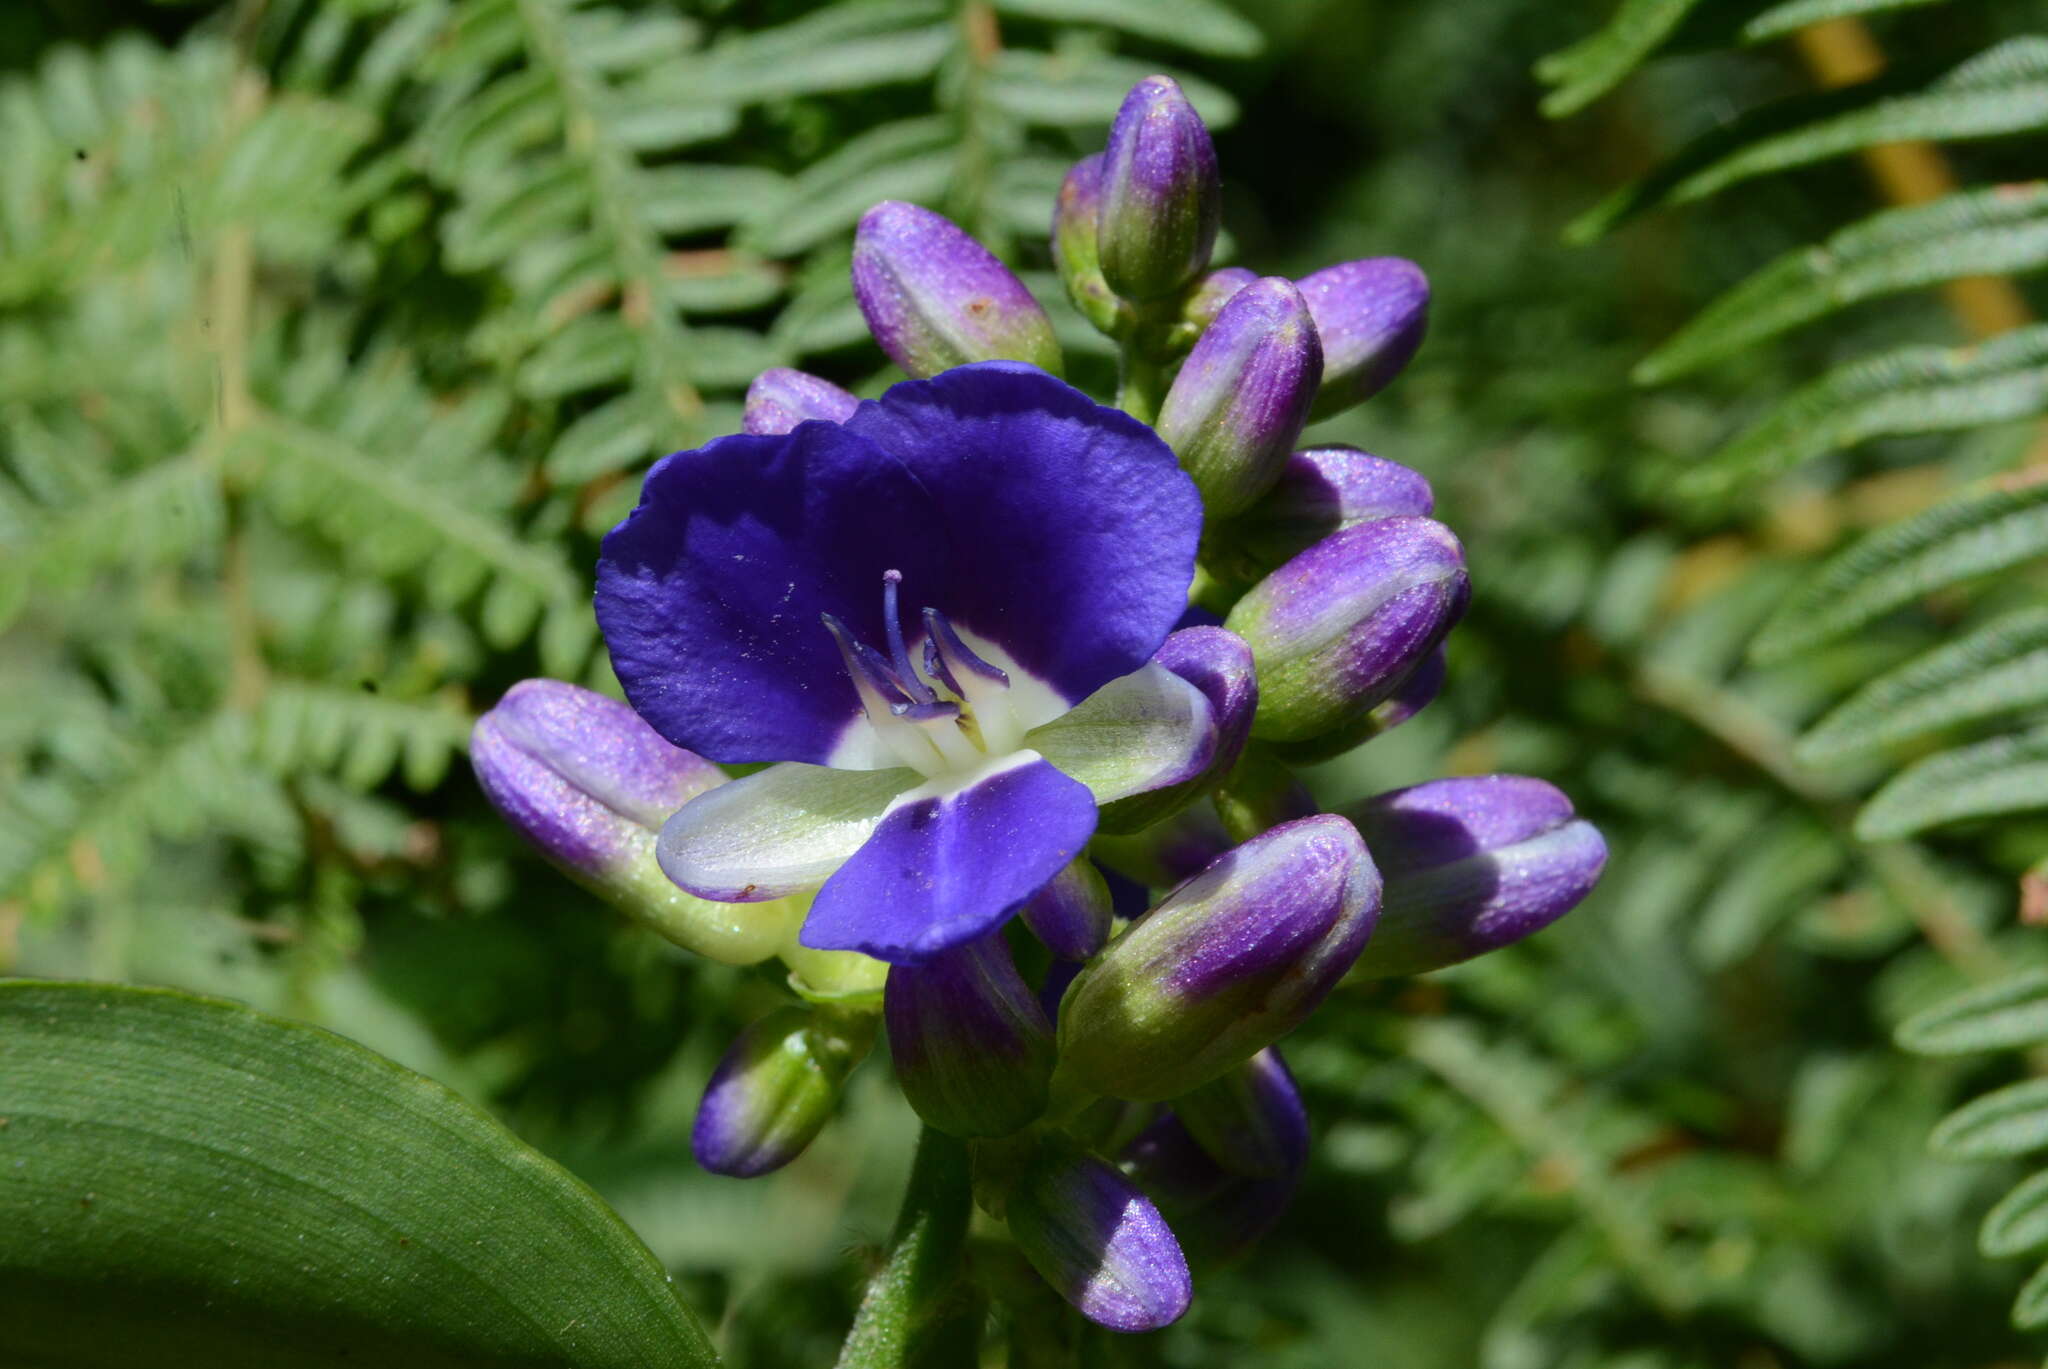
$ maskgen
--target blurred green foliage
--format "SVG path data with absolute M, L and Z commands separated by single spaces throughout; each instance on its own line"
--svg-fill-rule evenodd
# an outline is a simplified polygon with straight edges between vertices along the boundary
M 469 719 L 523 675 L 609 681 L 588 612 L 594 539 L 626 510 L 651 459 L 737 425 L 737 395 L 760 368 L 797 363 L 869 392 L 887 382 L 846 284 L 850 225 L 877 198 L 941 207 L 1022 265 L 1100 394 L 1111 362 L 1052 284 L 1042 237 L 1054 188 L 1140 74 L 1175 71 L 1218 130 L 1233 259 L 1276 273 L 1389 252 L 1421 261 L 1436 286 L 1431 340 L 1393 389 L 1318 433 L 1422 468 L 1469 549 L 1476 593 L 1443 699 L 1405 728 L 1313 774 L 1332 803 L 1439 773 L 1517 770 L 1553 779 L 1609 834 L 1617 855 L 1593 900 L 1532 943 L 1426 980 L 1340 993 L 1289 1048 L 1316 1117 L 1317 1156 L 1296 1207 L 1248 1265 L 1203 1276 L 1190 1319 L 1161 1336 L 1097 1347 L 1111 1364 L 1524 1369 L 2007 1366 L 2037 1353 L 2006 1319 L 2024 1269 L 1979 1258 L 1976 1224 L 2023 1170 L 1929 1154 L 1927 1135 L 1951 1108 L 2034 1067 L 2015 1053 L 1924 1060 L 1892 1046 L 1896 1024 L 1968 987 L 2048 962 L 2014 891 L 2048 849 L 2048 747 L 2027 728 L 2048 701 L 2037 485 L 2047 391 L 2038 329 L 1978 350 L 1933 285 L 1962 270 L 1998 270 L 2040 315 L 2038 191 L 1988 190 L 2041 175 L 2043 3 L 1645 0 L 945 0 L 245 0 L 240 5 L 16 5 L 0 88 L 0 869 L 0 970 L 186 985 L 329 1025 L 490 1104 L 601 1190 L 677 1273 L 735 1366 L 828 1363 L 901 1183 L 914 1125 L 880 1069 L 857 1074 L 844 1118 L 790 1171 L 750 1184 L 701 1175 L 684 1142 L 697 1090 L 729 1037 L 783 994 L 771 977 L 697 962 L 621 924 L 522 850 L 498 825 L 460 762 Z M 1856 12 L 1899 63 L 1879 87 L 1816 96 L 1791 28 Z M 1851 155 L 1868 140 L 1932 136 L 1968 203 L 1890 208 Z M 1836 266 L 1890 253 L 1851 289 Z

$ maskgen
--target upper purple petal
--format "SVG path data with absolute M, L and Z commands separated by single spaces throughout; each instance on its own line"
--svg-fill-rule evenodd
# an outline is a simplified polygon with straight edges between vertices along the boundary
M 1095 802 L 1087 788 L 1040 759 L 999 771 L 945 797 L 908 798 L 886 816 L 870 838 L 819 890 L 800 935 L 801 944 L 819 949 L 856 950 L 889 962 L 914 964 L 996 929 L 1027 899 L 1081 853 L 1096 826 Z
M 883 644 L 882 574 L 901 571 L 907 631 L 916 632 L 914 610 L 929 606 L 996 645 L 1071 704 L 1146 662 L 1183 609 L 1200 528 L 1200 501 L 1168 449 L 1148 428 L 1027 365 L 989 362 L 898 386 L 839 426 L 808 422 L 785 434 L 731 436 L 664 459 L 648 473 L 639 507 L 604 539 L 595 604 L 616 671 L 635 709 L 668 739 L 718 761 L 827 760 L 861 706 L 821 615 L 831 613 L 865 644 Z

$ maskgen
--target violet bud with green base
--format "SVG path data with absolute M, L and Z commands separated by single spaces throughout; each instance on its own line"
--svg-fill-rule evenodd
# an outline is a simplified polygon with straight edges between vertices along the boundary
M 802 1153 L 833 1115 L 846 1076 L 870 1049 L 874 1033 L 874 1015 L 790 1007 L 776 1011 L 745 1029 L 720 1061 L 704 1091 L 692 1130 L 692 1151 L 699 1164 L 710 1172 L 737 1178 L 755 1178 L 786 1165 Z
M 1443 779 L 1378 796 L 1347 810 L 1378 857 L 1386 883 L 1380 926 L 1355 973 L 1375 977 L 1421 973 L 1470 958 L 1520 940 L 1544 928 L 1577 905 L 1595 886 L 1607 858 L 1606 844 L 1596 828 L 1576 816 L 1569 799 L 1552 785 L 1526 776 L 1492 775 Z
M 656 859 L 656 835 L 662 823 L 689 800 L 727 782 L 725 774 L 710 762 L 663 739 L 625 704 L 564 682 L 536 678 L 515 684 L 473 727 L 470 757 L 482 789 L 507 822 L 557 868 L 616 907 L 684 948 L 729 964 L 752 964 L 777 952 L 790 926 L 792 911 L 782 903 L 730 903 L 707 900 L 680 889 L 663 874 Z
M 1049 317 L 1021 281 L 986 248 L 942 215 L 902 201 L 884 201 L 865 213 L 856 231 L 852 267 L 854 294 L 872 334 L 885 353 L 912 377 L 928 377 L 967 363 L 1001 360 L 1027 362 L 1055 375 L 1061 370 L 1061 354 Z
M 1101 269 L 1097 240 L 1101 205 L 1101 154 L 1097 153 L 1075 164 L 1064 178 L 1056 200 L 1050 238 L 1053 262 L 1072 303 L 1097 330 L 1114 337 L 1124 336 L 1136 320 L 1132 309 L 1108 286 Z
M 1380 878 L 1357 830 L 1344 818 L 1323 814 L 1280 825 L 1219 857 L 1116 938 L 1077 978 L 1061 1003 L 1059 1076 L 1077 1089 L 1129 1099 L 1164 1100 L 1189 1092 L 1246 1060 L 1299 1025 L 1356 961 L 1380 911 Z
M 1272 487 L 1301 431 L 1322 374 L 1322 350 L 1303 298 L 1290 281 L 1272 276 L 1245 287 L 1233 295 L 1195 345 L 1163 401 L 1156 427 L 1201 490 L 1209 519 L 1221 519 L 1248 508 Z
M 1111 128 L 1100 174 L 1099 259 L 1106 281 L 1121 297 L 1147 302 L 1173 293 L 1194 278 L 1208 263 L 1220 225 L 1220 183 L 1215 155 L 1208 131 L 1177 83 L 1164 75 L 1142 79 L 1127 95 Z
M 1308 1116 L 1297 1085 L 1275 1047 L 1267 1049 L 1172 1102 L 1173 1110 L 1204 1150 L 1232 1173 L 1254 1179 L 1289 1178 L 1298 1174 L 1306 1162 L 1309 1145 Z
M 1413 469 L 1351 447 L 1333 446 L 1294 451 L 1286 458 L 1272 487 L 1251 508 L 1213 530 L 1204 547 L 1204 563 L 1247 580 L 1255 579 L 1329 536 L 1362 523 L 1398 516 L 1426 516 L 1434 512 L 1434 494 L 1427 480 Z
M 1106 1162 L 1057 1140 L 1047 1140 L 1003 1194 L 1004 1215 L 1011 1234 L 1033 1268 L 1082 1315 L 1110 1330 L 1129 1333 L 1157 1330 L 1185 1314 L 1192 1297 L 1192 1281 L 1179 1244 L 1156 1206 L 1125 1176 Z
M 851 417 L 859 402 L 853 394 L 827 380 L 792 368 L 773 368 L 763 372 L 748 386 L 743 413 L 743 431 L 752 434 L 780 434 L 789 432 L 802 422 L 814 420 L 841 422 Z
M 1187 774 L 1174 784 L 1128 797 L 1104 807 L 1099 829 L 1106 833 L 1138 832 L 1169 817 L 1215 785 L 1235 767 L 1248 739 L 1258 700 L 1258 682 L 1251 650 L 1240 638 L 1220 627 L 1199 626 L 1179 629 L 1156 652 L 1152 661 L 1197 688 L 1209 702 L 1215 725 L 1215 747 L 1205 756 L 1191 756 Z
M 1444 525 L 1422 517 L 1396 517 L 1360 524 L 1317 543 L 1261 580 L 1232 608 L 1225 625 L 1248 641 L 1257 660 L 1261 695 L 1252 735 L 1276 742 L 1305 741 L 1352 726 L 1393 693 L 1424 658 L 1434 651 L 1464 612 L 1470 595 L 1461 544 Z
M 1000 1137 L 1027 1126 L 1045 1112 L 1053 1063 L 1053 1028 L 1044 1010 L 1017 971 L 1000 931 L 951 948 L 914 965 L 895 965 L 890 971 L 884 999 L 884 1014 L 896 1076 L 908 1101 L 928 1125 L 960 1137 Z
M 1240 1259 L 1277 1224 L 1294 1195 L 1299 1175 L 1256 1179 L 1228 1170 L 1201 1146 L 1177 1112 L 1168 1109 L 1120 1151 L 1124 1167 L 1153 1200 L 1172 1227 L 1189 1262 L 1197 1267 L 1216 1267 Z
M 1421 344 L 1426 330 L 1430 292 L 1426 276 L 1414 262 L 1385 256 L 1342 263 L 1314 273 L 1298 282 L 1324 345 L 1324 374 L 1312 415 L 1319 420 L 1343 411 L 1376 394 L 1406 366 Z
M 1111 895 L 1105 880 L 1090 860 L 1084 857 L 1074 861 L 1023 904 L 1020 914 L 1026 924 L 1053 955 L 1063 961 L 1084 961 L 1101 949 L 1109 938 L 1114 916 Z
M 1313 764 L 1335 758 L 1408 721 L 1435 700 L 1447 679 L 1446 647 L 1440 645 L 1418 663 L 1387 697 L 1344 727 L 1301 741 L 1268 743 L 1275 756 L 1292 764 Z

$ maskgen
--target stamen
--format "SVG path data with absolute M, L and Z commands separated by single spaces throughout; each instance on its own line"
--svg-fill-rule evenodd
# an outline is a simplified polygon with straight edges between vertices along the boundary
M 966 669 L 1005 686 L 1010 683 L 1007 673 L 984 659 L 967 646 L 945 616 L 937 610 L 928 607 L 923 610 L 923 619 L 928 633 L 927 652 L 928 663 L 936 654 L 942 665 L 958 664 Z M 956 694 L 962 692 L 952 681 L 952 671 L 948 669 L 944 677 Z M 932 650 L 935 643 L 940 645 L 936 653 Z
M 821 615 L 824 624 L 840 649 L 845 664 L 865 705 L 871 708 L 877 705 L 891 713 L 901 715 L 914 702 L 890 664 L 880 653 L 858 641 L 835 615 L 828 612 Z
M 884 625 L 892 663 L 899 681 L 912 700 L 920 704 L 932 704 L 936 696 L 919 675 L 910 659 L 901 629 L 899 613 L 899 587 L 903 578 L 900 570 L 890 569 L 883 573 Z

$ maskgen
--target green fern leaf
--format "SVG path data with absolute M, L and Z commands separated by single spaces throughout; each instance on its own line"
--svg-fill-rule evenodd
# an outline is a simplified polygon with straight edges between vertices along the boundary
M 1826 716 L 1799 741 L 1796 756 L 1804 764 L 1821 765 L 1904 743 L 1961 724 L 2048 705 L 2048 609 L 2029 609 L 2003 616 L 1868 683 Z
M 1539 79 L 1555 87 L 1541 102 L 1542 112 L 1553 119 L 1574 113 L 1614 87 L 1668 39 L 1700 0 L 1625 0 L 1606 27 L 1575 44 L 1541 59 L 1534 69 Z
M 1679 493 L 1693 497 L 1718 496 L 1738 485 L 1780 475 L 1822 455 L 1879 437 L 1961 430 L 2048 413 L 2048 325 L 2012 332 L 1976 346 L 1960 348 L 1911 347 L 1852 362 L 1799 389 L 1679 481 Z
M 832 7 L 775 28 L 740 35 L 650 76 L 641 94 L 681 105 L 743 106 L 800 96 L 868 89 L 929 79 L 959 39 L 943 7 L 923 0 L 884 0 L 873 4 Z
M 1742 40 L 1751 43 L 1760 43 L 1787 36 L 1802 28 L 1832 20 L 1946 3 L 1950 0 L 1784 0 L 1746 22 L 1741 31 Z
M 1979 1251 L 1989 1258 L 2007 1258 L 2023 1255 L 2048 1245 L 2048 1170 L 2030 1176 L 2001 1199 L 1985 1217 L 1979 1232 Z
M 1895 1037 L 1900 1047 L 1920 1054 L 1945 1055 L 2024 1047 L 2048 1041 L 2048 971 L 2035 971 L 1973 989 L 1918 1013 L 1899 1026 Z
M 1959 193 L 1927 205 L 1883 212 L 1839 232 L 1821 246 L 1799 249 L 1780 257 L 1722 295 L 1636 367 L 1632 377 L 1640 384 L 1660 384 L 1769 338 L 1859 302 L 1972 275 L 2024 273 L 2048 267 L 2048 181 Z
M 2013 38 L 1979 54 L 1916 92 L 1898 93 L 1898 77 L 1824 93 L 1796 96 L 1752 111 L 1695 141 L 1650 176 L 1611 195 L 1568 227 L 1567 238 L 1583 244 L 1599 237 L 1623 221 L 1653 206 L 1692 202 L 1749 179 L 1901 140 L 1965 140 L 2036 131 L 2048 125 L 2048 37 Z
M 1941 1158 L 1959 1160 L 2010 1158 L 2048 1147 L 2048 1080 L 2031 1080 L 1996 1090 L 1963 1106 L 1938 1123 L 1930 1139 L 1930 1148 Z
M 942 201 L 955 168 L 954 129 L 950 121 L 932 116 L 884 124 L 862 134 L 794 177 L 786 202 L 752 213 L 738 243 L 771 256 L 789 256 L 811 248 L 852 228 L 866 210 L 879 200 L 892 198 L 928 203 Z
M 2013 1325 L 2022 1330 L 2034 1330 L 2048 1324 L 2048 1266 L 2044 1266 L 2028 1279 L 2016 1297 L 2012 1312 Z
M 1903 521 L 1875 530 L 1830 560 L 1778 607 L 1753 641 L 1749 655 L 1757 664 L 1770 664 L 1840 636 L 1925 595 L 2048 552 L 2048 480 L 2012 488 L 1982 487 L 1961 494 Z
M 984 98 L 994 107 L 1027 124 L 1052 128 L 1095 129 L 1111 122 L 1133 84 L 1158 71 L 1156 65 L 1124 58 L 1100 56 L 1078 61 L 1068 53 L 1046 54 L 1008 50 L 998 55 L 985 79 Z M 1222 129 L 1235 123 L 1239 113 L 1237 100 L 1219 86 L 1179 72 L 1174 72 L 1189 100 L 1210 128 Z
M 1061 23 L 1100 25 L 1204 55 L 1227 58 L 1244 58 L 1258 55 L 1264 44 L 1258 28 L 1217 0 L 996 0 L 997 11 L 1025 18 Z
M 2010 736 L 2004 736 L 1938 753 L 1909 766 L 1880 788 L 1858 815 L 1855 831 L 1865 841 L 1900 839 L 1945 823 L 2048 808 L 2048 727 Z

